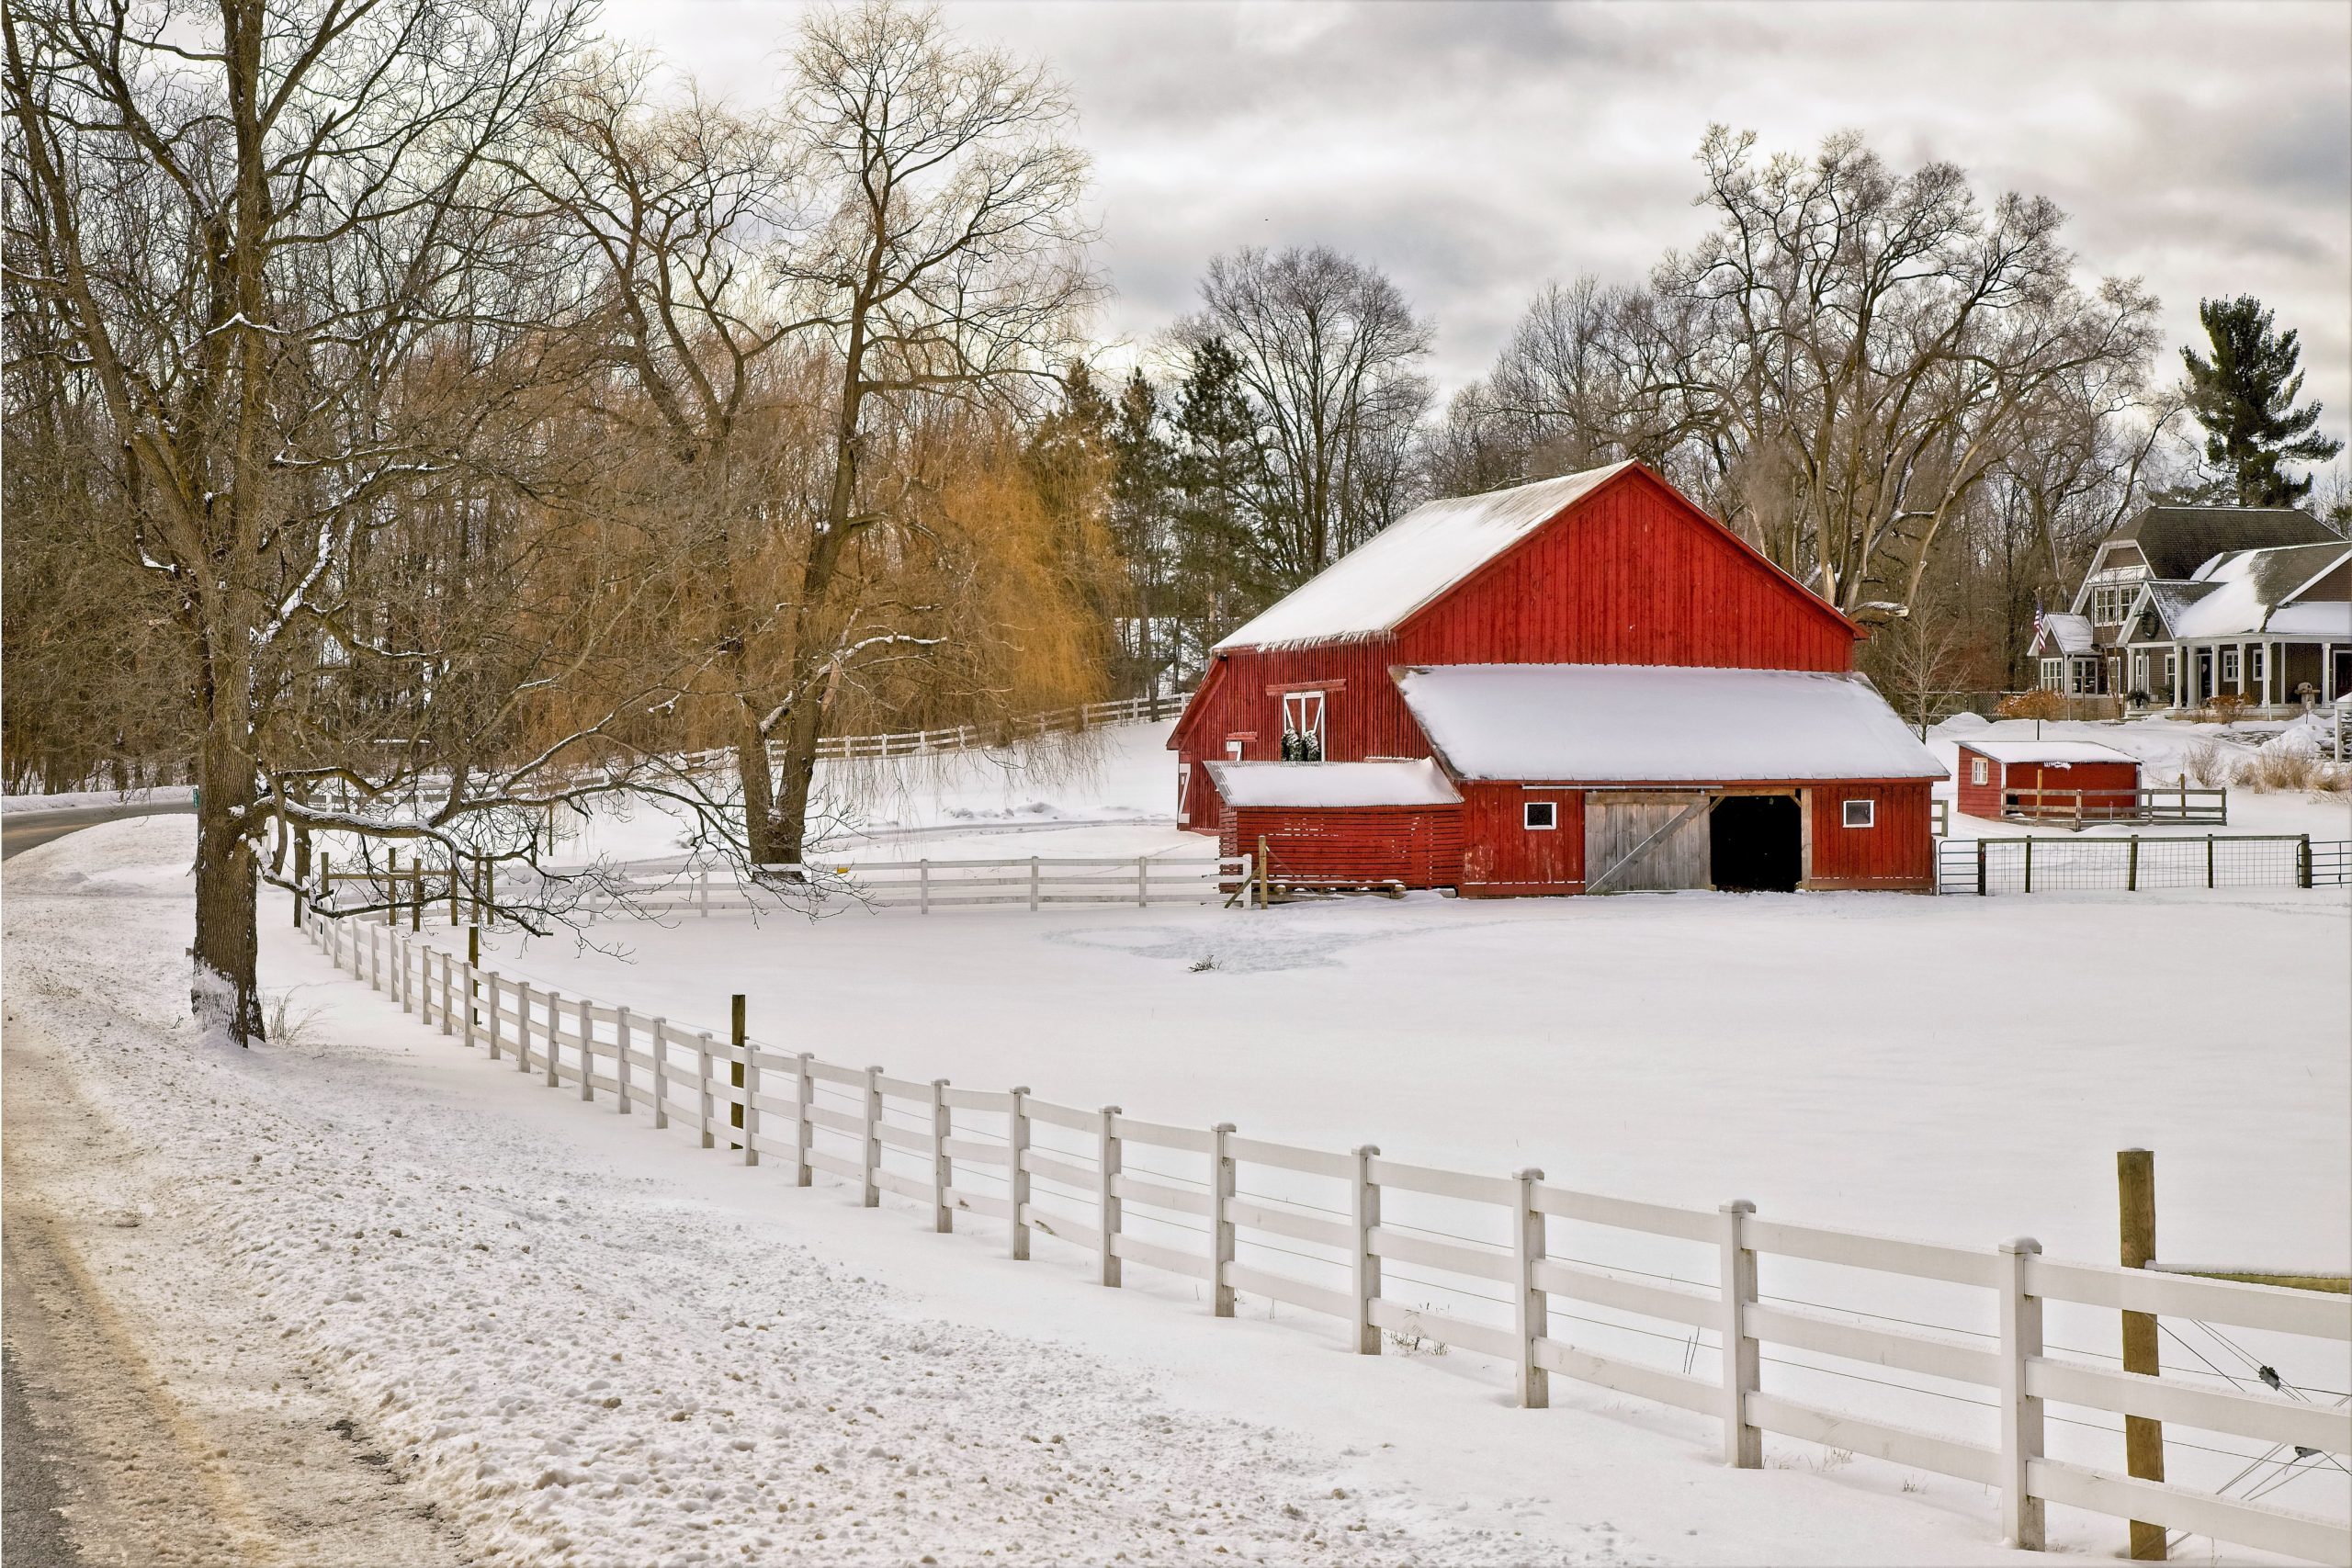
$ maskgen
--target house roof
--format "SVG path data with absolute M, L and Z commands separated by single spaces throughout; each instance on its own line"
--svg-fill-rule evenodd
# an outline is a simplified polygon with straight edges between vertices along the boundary
M 2041 618 L 2041 629 L 2035 639 L 2034 651 L 2041 652 L 2046 641 L 2059 652 L 2066 655 L 2095 652 L 2096 640 L 2091 620 L 2086 616 L 2065 613 L 2045 613 Z
M 1351 807 L 1458 805 L 1462 796 L 1433 761 L 1424 760 L 1312 763 L 1269 761 L 1213 761 L 1206 764 L 1220 798 L 1235 807 Z
M 1396 675 L 1405 702 L 1456 778 L 1608 783 L 1713 782 L 1943 778 L 1947 772 L 1862 676 L 1800 671 L 1602 665 L 1485 665 L 1408 668 Z
M 1216 649 L 1272 647 L 1376 636 L 1387 632 L 1611 479 L 1636 466 L 1629 461 L 1498 491 L 1429 502 L 1372 537 L 1217 643 Z
M 2176 637 L 2199 638 L 2256 633 L 2270 629 L 2276 610 L 2295 604 L 2298 592 L 2352 557 L 2352 544 L 2339 538 L 2329 543 L 2230 552 L 2200 566 L 2195 580 L 2206 592 L 2166 619 Z
M 1965 739 L 1956 743 L 1962 748 L 2005 763 L 2070 764 L 2079 762 L 2136 762 L 2138 759 L 2120 750 L 2094 742 L 2060 740 L 2005 739 Z
M 2138 547 L 2154 578 L 2187 581 L 2214 557 L 2233 551 L 2341 541 L 2339 536 L 2310 513 L 2294 508 L 2249 508 L 2158 504 L 2143 510 L 2103 543 L 2131 542 Z

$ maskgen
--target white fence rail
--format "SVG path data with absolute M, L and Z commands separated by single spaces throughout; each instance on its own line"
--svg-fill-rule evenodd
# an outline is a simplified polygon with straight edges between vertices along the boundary
M 1251 859 L 1138 855 L 1131 857 L 1043 857 L 839 862 L 762 868 L 779 874 L 801 871 L 875 908 L 914 908 L 922 912 L 975 907 L 1024 907 L 1032 910 L 1083 905 L 1148 906 L 1220 901 L 1250 881 Z M 780 908 L 793 888 L 780 882 L 774 890 L 746 886 L 727 869 L 687 860 L 629 862 L 613 867 L 548 867 L 553 876 L 597 874 L 586 882 L 578 906 L 584 913 L 625 907 L 634 914 L 707 916 L 715 911 Z
M 1084 705 L 981 725 L 965 725 L 942 729 L 862 736 L 827 736 L 820 739 L 817 755 L 825 760 L 904 757 L 1003 745 L 1047 734 L 1087 729 L 1105 725 L 1174 716 L 1182 711 L 1191 694 L 1182 693 L 1160 696 L 1126 698 Z M 772 742 L 771 756 L 776 756 L 779 749 Z
M 2006 1537 L 2041 1549 L 2051 1503 L 2325 1562 L 2352 1561 L 2352 1525 L 2249 1495 L 2233 1497 L 2050 1454 L 2050 1424 L 2118 1429 L 2052 1410 L 2138 1416 L 2269 1445 L 2272 1478 L 2352 1453 L 2352 1408 L 2323 1404 L 2283 1380 L 2277 1393 L 2123 1372 L 2044 1337 L 2045 1306 L 2140 1313 L 2341 1347 L 2352 1343 L 2352 1308 L 2339 1296 L 2044 1258 L 2030 1239 L 1982 1251 L 1782 1222 L 1737 1201 L 1711 1212 L 1610 1197 L 1548 1184 L 1539 1170 L 1485 1175 L 1392 1161 L 1370 1145 L 1340 1153 L 1246 1138 L 1228 1123 L 1197 1129 L 1043 1100 L 1025 1089 L 978 1090 L 854 1068 L 557 992 L 487 971 L 385 926 L 338 920 L 312 909 L 304 925 L 325 954 L 426 1022 L 543 1082 L 757 1163 L 781 1162 L 804 1187 L 820 1171 L 851 1184 L 871 1208 L 887 1193 L 929 1208 L 941 1233 L 973 1215 L 1001 1224 L 1012 1257 L 1026 1259 L 1037 1237 L 1080 1251 L 1105 1287 L 1135 1265 L 1201 1281 L 1218 1317 L 1244 1294 L 1333 1318 L 1352 1350 L 1452 1348 L 1509 1363 L 1523 1406 L 1544 1406 L 1555 1374 L 1715 1419 L 1727 1463 L 1758 1467 L 1765 1432 L 1978 1483 L 2000 1493 Z M 1997 1329 L 1951 1328 L 1759 1290 L 1759 1268 L 1862 1272 L 1969 1298 L 1968 1314 Z M 1973 1432 L 1932 1431 L 1818 1392 L 1843 1378 L 1990 1409 L 1993 1418 Z M 1684 1279 L 1577 1257 L 1593 1229 L 1685 1250 Z M 1591 1347 L 1591 1325 L 1670 1340 L 1682 1350 L 1679 1369 Z M 1890 1371 L 1943 1385 L 1889 1384 Z M 1712 1333 L 1713 1371 L 1697 1363 Z

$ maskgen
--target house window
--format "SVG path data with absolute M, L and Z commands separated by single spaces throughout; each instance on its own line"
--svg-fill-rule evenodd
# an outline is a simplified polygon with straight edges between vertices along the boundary
M 1283 694 L 1282 758 L 1285 761 L 1318 762 L 1324 760 L 1326 696 L 1321 691 Z
M 1989 781 L 1988 762 L 1985 758 L 1980 756 L 1971 758 L 1971 782 L 1973 785 L 1981 786 L 1987 784 Z
M 2132 586 L 2124 584 L 2113 584 L 2096 587 L 2093 593 L 2093 620 L 2098 626 L 2120 625 L 2129 608 L 2133 592 Z
M 2164 681 L 2167 690 L 2177 682 L 2177 652 L 2167 650 L 2164 657 Z
M 2072 691 L 2076 694 L 2096 694 L 2098 689 L 2098 661 L 2094 659 L 2076 659 L 2070 661 L 2072 666 Z
M 2240 668 L 2239 649 L 2233 646 L 2222 649 L 2222 679 L 2228 682 L 2235 682 L 2239 679 Z
M 2258 644 L 2249 650 L 2249 671 L 2248 678 L 2250 682 L 2261 682 L 2266 677 L 2266 648 Z
M 2041 661 L 2041 685 L 2046 690 L 2064 691 L 2064 660 L 2060 659 L 2045 659 Z
M 1528 801 L 1523 804 L 1523 825 L 1526 830 L 1555 830 L 1556 827 L 1556 803 L 1549 801 Z
M 1868 829 L 1874 826 L 1874 799 L 1849 799 L 1842 802 L 1842 823 L 1846 829 Z

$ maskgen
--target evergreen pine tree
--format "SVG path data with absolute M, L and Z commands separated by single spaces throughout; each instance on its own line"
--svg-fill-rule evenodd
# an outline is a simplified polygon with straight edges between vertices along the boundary
M 1188 660 L 1197 660 L 1207 647 L 1259 608 L 1271 593 L 1254 520 L 1262 467 L 1256 416 L 1241 379 L 1239 360 L 1221 338 L 1209 337 L 1193 347 L 1178 393 L 1176 416 L 1178 505 L 1171 574 L 1185 622 Z
M 2324 463 L 2342 449 L 2343 443 L 2314 431 L 2322 405 L 2295 408 L 2302 385 L 2297 332 L 2273 333 L 2273 313 L 2249 295 L 2233 300 L 2200 300 L 2199 316 L 2213 351 L 2210 361 L 2188 346 L 2181 350 L 2187 371 L 2185 389 L 2192 412 L 2207 433 L 2204 456 L 2212 473 L 2211 498 L 2246 506 L 2290 506 L 2301 502 L 2312 489 L 2312 479 L 2288 474 L 2285 462 Z
M 1131 634 L 1122 638 L 1122 650 L 1132 662 L 1121 683 L 1144 695 L 1157 692 L 1175 651 L 1162 633 L 1163 624 L 1171 612 L 1169 597 L 1178 499 L 1175 451 L 1163 431 L 1165 420 L 1159 390 L 1139 368 L 1133 371 L 1112 409 L 1107 434 L 1113 467 L 1109 513 L 1111 531 L 1126 564 L 1131 597 L 1128 613 Z

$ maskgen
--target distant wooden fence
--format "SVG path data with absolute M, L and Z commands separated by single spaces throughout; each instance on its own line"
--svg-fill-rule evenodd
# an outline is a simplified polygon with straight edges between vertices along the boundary
M 1500 1176 L 1386 1159 L 1376 1146 L 1325 1151 L 1242 1136 L 1230 1122 L 1194 1128 L 1051 1101 L 1023 1089 L 981 1091 L 836 1064 L 483 972 L 388 927 L 311 914 L 305 927 L 328 957 L 441 1031 L 546 1084 L 733 1152 L 747 1165 L 778 1161 L 803 1188 L 820 1171 L 849 1184 L 870 1209 L 888 1193 L 928 1210 L 940 1233 L 974 1215 L 1000 1224 L 1012 1258 L 1026 1259 L 1038 1237 L 1078 1251 L 1105 1287 L 1136 1265 L 1200 1282 L 1216 1316 L 1231 1317 L 1243 1293 L 1334 1319 L 1351 1350 L 1457 1348 L 1508 1363 L 1522 1406 L 1546 1405 L 1554 1375 L 1716 1419 L 1727 1463 L 1758 1468 L 1766 1432 L 1981 1484 L 2000 1494 L 2006 1536 L 2041 1549 L 2052 1502 L 2325 1562 L 2352 1560 L 2352 1526 L 2250 1496 L 2233 1498 L 2048 1455 L 2050 1405 L 2160 1420 L 2272 1446 L 2240 1475 L 2352 1452 L 2352 1410 L 2318 1404 L 2297 1390 L 2246 1392 L 2099 1367 L 2043 1336 L 2045 1303 L 2067 1303 L 2352 1344 L 2352 1317 L 2340 1299 L 2279 1288 L 2049 1259 L 2030 1238 L 1984 1251 L 1767 1220 L 1744 1201 L 1710 1212 L 1571 1190 L 1528 1168 Z M 1964 1290 L 1997 1332 L 1954 1329 L 1759 1292 L 1759 1263 L 1795 1260 Z M 1901 1424 L 1762 1384 L 1763 1362 L 1880 1389 L 1896 1371 L 1970 1390 L 1949 1397 L 1993 1411 L 1994 1441 Z M 1567 1226 L 1695 1247 L 1690 1279 L 1581 1259 Z M 1595 1311 L 1634 1317 L 1682 1352 L 1679 1369 L 1602 1353 L 1576 1341 Z M 1792 1349 L 1861 1366 L 1859 1373 L 1787 1359 Z M 1713 1332 L 1714 1374 L 1695 1369 L 1703 1336 Z M 1452 1292 L 1459 1306 L 1430 1306 L 1429 1291 Z
M 1251 870 L 1249 857 L 1136 855 L 1132 857 L 1038 857 L 890 861 L 845 860 L 761 869 L 780 877 L 803 870 L 871 908 L 933 910 L 978 907 L 1024 907 L 1032 910 L 1081 905 L 1135 906 L 1215 902 L 1247 883 Z M 749 887 L 726 870 L 684 861 L 628 863 L 605 869 L 600 879 L 585 886 L 579 906 L 585 913 L 625 906 L 636 913 L 707 915 L 716 910 L 777 908 L 793 894 L 790 882 Z
M 817 756 L 826 760 L 888 759 L 1006 745 L 1045 735 L 1083 730 L 1112 724 L 1152 720 L 1179 714 L 1190 698 L 1189 693 L 1105 701 L 978 725 L 962 725 L 944 729 L 859 736 L 827 736 L 820 739 Z M 781 761 L 781 746 L 771 742 L 771 761 Z
M 2226 825 L 2228 820 L 2228 790 L 2224 787 L 2192 787 L 2179 786 L 2120 790 L 2017 789 L 2003 792 L 2001 811 L 2007 819 L 2076 827 L 2116 822 L 2168 822 Z
M 2308 887 L 2352 883 L 2352 840 L 2312 840 L 2309 835 L 2208 835 L 2070 839 L 2015 837 L 1942 840 L 1937 844 L 1939 892 L 1980 895 L 2072 891 L 2143 891 L 2262 886 Z

